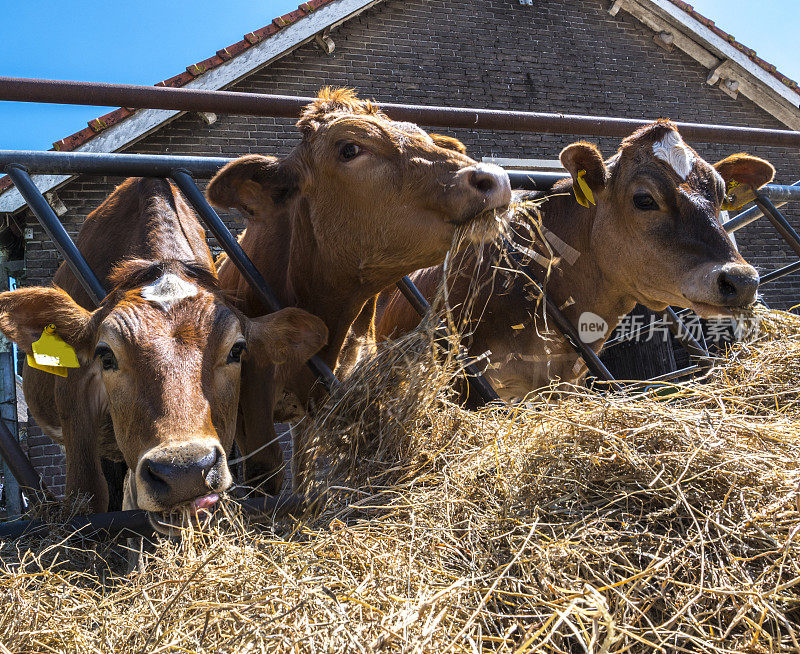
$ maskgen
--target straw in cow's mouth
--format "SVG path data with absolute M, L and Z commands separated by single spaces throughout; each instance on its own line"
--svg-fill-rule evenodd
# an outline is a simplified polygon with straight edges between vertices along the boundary
M 192 501 L 174 508 L 171 512 L 158 512 L 148 511 L 148 518 L 153 528 L 160 533 L 171 536 L 176 536 L 191 524 L 200 525 L 205 519 L 210 518 L 220 497 L 217 493 L 211 493 L 197 498 Z
M 487 242 L 493 240 L 503 233 L 508 223 L 509 211 L 509 207 L 488 209 L 484 210 L 470 220 L 460 223 L 456 236 L 456 241 L 464 240 L 478 244 Z

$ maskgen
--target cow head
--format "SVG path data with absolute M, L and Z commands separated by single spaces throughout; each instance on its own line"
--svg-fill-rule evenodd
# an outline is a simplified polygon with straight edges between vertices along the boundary
M 561 152 L 561 161 L 572 176 L 577 199 L 594 211 L 591 229 L 591 247 L 603 274 L 637 301 L 654 310 L 660 310 L 669 304 L 690 308 L 703 317 L 731 315 L 732 311 L 750 306 L 755 300 L 759 277 L 755 269 L 746 263 L 720 224 L 720 209 L 732 208 L 731 199 L 735 194 L 742 205 L 748 195 L 772 179 L 775 170 L 767 161 L 744 154 L 733 155 L 712 166 L 684 142 L 674 124 L 668 121 L 659 121 L 639 130 L 624 140 L 617 154 L 606 163 L 595 146 L 583 142 L 570 145 Z
M 209 201 L 221 208 L 235 208 L 247 214 L 252 221 L 291 220 L 308 247 L 314 247 L 334 258 L 342 268 L 356 268 L 365 279 L 376 280 L 376 292 L 384 285 L 415 269 L 441 263 L 458 229 L 479 240 L 493 237 L 511 199 L 509 177 L 499 166 L 478 163 L 464 154 L 465 147 L 455 139 L 429 134 L 412 123 L 393 121 L 371 103 L 359 100 L 349 89 L 323 90 L 304 112 L 298 123 L 303 139 L 285 159 L 250 154 L 225 165 L 208 186 Z
M 125 262 L 112 273 L 114 289 L 94 313 L 81 308 L 60 288 L 33 287 L 0 294 L 0 329 L 27 352 L 48 324 L 55 325 L 56 333 L 74 349 L 83 367 L 88 367 L 89 379 L 83 398 L 97 406 L 76 406 L 74 410 L 110 414 L 117 445 L 130 470 L 125 489 L 125 508 L 142 508 L 154 514 L 170 513 L 184 507 L 195 512 L 214 503 L 233 481 L 225 458 L 233 443 L 239 395 L 241 360 L 249 355 L 266 364 L 298 365 L 323 346 L 328 334 L 323 322 L 300 309 L 287 309 L 256 319 L 248 319 L 228 308 L 216 288 L 216 276 L 205 268 L 177 261 L 155 262 L 135 260 Z M 164 528 L 166 516 L 153 520 L 155 528 Z

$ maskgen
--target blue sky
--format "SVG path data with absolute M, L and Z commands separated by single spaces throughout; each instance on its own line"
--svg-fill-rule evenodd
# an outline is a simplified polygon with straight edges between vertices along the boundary
M 151 84 L 179 73 L 188 65 L 209 57 L 218 49 L 241 39 L 242 35 L 269 23 L 271 19 L 296 8 L 299 0 L 191 0 L 146 0 L 112 3 L 89 0 L 8 0 L 4 3 L 0 25 L 0 74 L 8 76 Z M 797 0 L 691 0 L 694 6 L 793 79 L 800 80 L 800 48 L 797 43 L 800 20 L 797 16 Z M 0 102 L 0 149 L 49 149 L 53 142 L 85 127 L 87 122 L 111 109 Z

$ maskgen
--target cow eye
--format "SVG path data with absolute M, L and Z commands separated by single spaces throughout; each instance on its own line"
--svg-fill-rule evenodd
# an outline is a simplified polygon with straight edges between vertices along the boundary
M 235 342 L 230 351 L 228 355 L 226 363 L 237 363 L 241 362 L 241 358 L 242 354 L 246 351 L 246 342 L 242 339 Z
M 99 343 L 96 348 L 94 354 L 95 359 L 100 359 L 104 371 L 111 371 L 118 370 L 118 362 L 111 348 L 106 343 Z
M 339 151 L 339 155 L 340 159 L 344 161 L 348 161 L 353 159 L 360 154 L 362 150 L 361 146 L 351 142 L 345 142 L 340 146 Z
M 659 205 L 651 195 L 647 194 L 637 194 L 633 196 L 633 203 L 636 208 L 642 211 L 651 211 L 659 209 Z

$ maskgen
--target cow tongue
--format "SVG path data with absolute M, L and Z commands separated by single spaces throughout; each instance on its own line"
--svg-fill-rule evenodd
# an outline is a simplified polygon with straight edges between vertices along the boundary
M 215 504 L 219 499 L 219 495 L 216 493 L 210 493 L 210 494 L 197 498 L 192 502 L 191 507 L 192 513 L 209 508 Z

